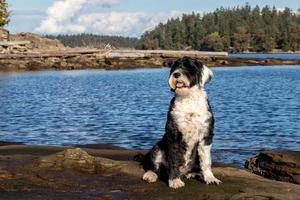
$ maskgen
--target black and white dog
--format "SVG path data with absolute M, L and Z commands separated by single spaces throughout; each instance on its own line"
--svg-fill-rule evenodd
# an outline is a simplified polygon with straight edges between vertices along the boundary
M 143 166 L 146 171 L 142 179 L 150 183 L 156 181 L 160 172 L 162 167 L 167 170 L 169 187 L 174 188 L 179 188 L 184 186 L 184 182 L 179 178 L 183 175 L 188 178 L 192 178 L 199 174 L 194 172 L 195 166 L 200 166 L 202 177 L 206 184 L 218 184 L 222 182 L 214 177 L 211 168 L 211 152 L 214 124 L 214 119 L 208 99 L 207 94 L 204 89 L 204 85 L 212 78 L 213 74 L 211 70 L 196 59 L 188 57 L 184 57 L 169 64 L 171 68 L 169 79 L 169 84 L 173 92 L 175 92 L 175 97 L 171 100 L 168 115 L 164 136 L 145 156 L 143 160 Z

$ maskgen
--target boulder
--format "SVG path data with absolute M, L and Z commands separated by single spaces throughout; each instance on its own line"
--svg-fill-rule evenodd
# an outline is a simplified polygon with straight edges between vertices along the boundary
M 100 157 L 95 157 L 90 155 L 85 151 L 79 148 L 75 148 L 77 149 L 67 149 L 61 152 L 47 156 L 42 157 L 37 160 L 34 165 L 37 167 L 42 168 L 48 168 L 54 170 L 68 170 L 68 169 L 89 173 L 96 173 L 102 170 L 120 169 L 123 166 L 120 162 Z
M 244 166 L 249 169 L 254 173 L 262 176 L 268 178 L 276 180 L 300 184 L 300 151 L 263 151 L 257 155 L 247 160 Z

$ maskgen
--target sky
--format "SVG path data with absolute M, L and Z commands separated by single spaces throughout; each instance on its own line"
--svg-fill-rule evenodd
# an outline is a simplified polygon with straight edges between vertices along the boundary
M 247 1 L 253 7 L 257 5 L 261 7 L 268 5 L 272 7 L 283 8 L 288 7 L 296 11 L 300 6 L 300 0 L 250 0 L 246 1 L 242 0 L 7 0 L 11 14 L 11 19 L 10 24 L 6 27 L 11 33 L 24 32 L 33 32 L 41 34 L 66 34 L 91 33 L 105 35 L 117 35 L 133 37 L 140 37 L 145 31 L 153 29 L 160 22 L 164 23 L 170 18 L 180 17 L 184 13 L 196 12 L 201 14 L 207 12 L 213 11 L 222 6 L 226 8 L 245 5 Z

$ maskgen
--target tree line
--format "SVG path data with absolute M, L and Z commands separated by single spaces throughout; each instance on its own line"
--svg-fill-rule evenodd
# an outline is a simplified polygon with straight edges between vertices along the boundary
M 224 51 L 243 52 L 247 51 L 260 52 L 266 52 L 278 49 L 285 51 L 291 50 L 296 51 L 300 50 L 300 7 L 297 13 L 288 8 L 280 10 L 266 6 L 261 9 L 259 6 L 252 8 L 248 3 L 245 6 L 226 9 L 222 7 L 211 13 L 207 13 L 202 16 L 196 13 L 188 14 L 184 14 L 181 18 L 171 19 L 165 24 L 160 24 L 151 31 L 146 32 L 142 35 L 139 46 L 143 49 L 171 49 L 175 50 L 188 49 L 212 51 Z
M 87 34 L 83 33 L 84 34 L 70 35 L 56 35 L 58 36 L 51 35 L 47 35 L 45 36 L 51 39 L 57 39 L 61 41 L 65 46 L 74 47 L 86 47 L 103 48 L 107 45 L 109 45 L 116 48 L 135 48 L 138 46 L 139 40 L 138 38 L 125 37 L 119 36 L 107 36 L 91 34 Z
M 102 47 L 109 43 L 113 46 L 119 48 L 154 49 L 179 50 L 227 51 L 232 52 L 268 52 L 273 50 L 292 51 L 300 51 L 300 7 L 297 13 L 288 8 L 281 10 L 267 6 L 261 8 L 257 6 L 253 8 L 248 4 L 244 6 L 231 8 L 222 8 L 217 9 L 213 12 L 200 15 L 199 13 L 185 14 L 175 19 L 169 19 L 166 24 L 160 23 L 153 30 L 145 32 L 140 39 L 127 37 L 115 36 L 102 36 L 90 34 L 69 35 L 47 36 L 49 37 L 61 40 L 66 46 L 75 47 L 89 46 L 90 47 Z

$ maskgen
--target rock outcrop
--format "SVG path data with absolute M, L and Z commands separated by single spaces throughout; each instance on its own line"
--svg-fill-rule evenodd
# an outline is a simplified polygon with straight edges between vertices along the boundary
M 300 184 L 300 152 L 292 151 L 263 151 L 256 156 L 249 159 L 245 162 L 245 167 L 249 169 L 254 173 L 271 179 L 299 184 Z
M 29 199 L 33 200 L 46 199 L 60 199 L 67 200 L 80 199 L 87 200 L 110 199 L 131 199 L 136 200 L 169 199 L 230 200 L 294 200 L 299 199 L 300 193 L 300 185 L 266 179 L 260 176 L 254 174 L 245 169 L 225 165 L 213 166 L 214 173 L 223 183 L 217 186 L 207 185 L 198 180 L 192 179 L 191 180 L 183 179 L 186 184 L 184 188 L 175 190 L 168 187 L 164 180 L 160 180 L 153 184 L 149 184 L 141 180 L 141 177 L 144 172 L 138 162 L 132 161 L 132 157 L 138 153 L 143 153 L 143 151 L 121 149 L 117 148 L 101 149 L 104 145 L 96 145 L 97 149 L 89 149 L 90 145 L 77 149 L 69 147 L 37 146 L 33 145 L 15 145 L 11 146 L 0 146 L 0 189 L 1 199 L 11 200 L 18 199 Z M 102 170 L 97 170 L 100 165 Z
M 150 68 L 155 68 L 164 67 L 170 61 L 185 56 L 195 57 L 199 59 L 208 66 L 232 66 L 255 65 L 300 65 L 300 60 L 264 59 L 258 59 L 234 58 L 218 55 L 208 55 L 195 51 L 150 51 L 128 50 L 112 50 L 90 49 L 65 49 L 67 50 L 47 51 L 20 53 L 12 53 L 0 54 L 0 71 L 26 71 L 37 70 L 58 69 L 63 70 L 86 69 L 100 69 L 113 70 L 120 69 L 141 68 L 145 67 Z
M 5 29 L 0 27 L 0 41 L 9 41 L 10 38 L 9 31 Z
M 41 36 L 37 34 L 31 33 L 18 33 L 20 34 L 10 35 L 10 40 L 13 41 L 29 41 L 31 44 L 32 45 L 27 47 L 31 49 L 32 50 L 36 51 L 45 50 L 60 50 L 65 48 L 65 47 L 59 40 L 55 39 L 51 39 Z
M 75 148 L 77 149 L 67 149 L 63 151 L 56 154 L 51 155 L 42 157 L 38 159 L 35 163 L 36 168 L 37 167 L 44 168 L 48 168 L 54 170 L 74 170 L 82 172 L 92 173 L 96 173 L 102 170 L 113 170 L 120 169 L 122 165 L 120 162 L 100 157 L 95 157 L 90 155 L 85 151 L 79 148 Z
M 8 31 L 6 29 L 0 28 L 0 53 L 5 54 L 22 54 L 33 53 L 37 53 L 41 51 L 48 50 L 46 51 L 53 50 L 61 50 L 65 49 L 64 45 L 58 40 L 54 39 L 49 39 L 45 37 L 36 34 L 30 33 L 21 33 L 14 35 L 10 35 Z

